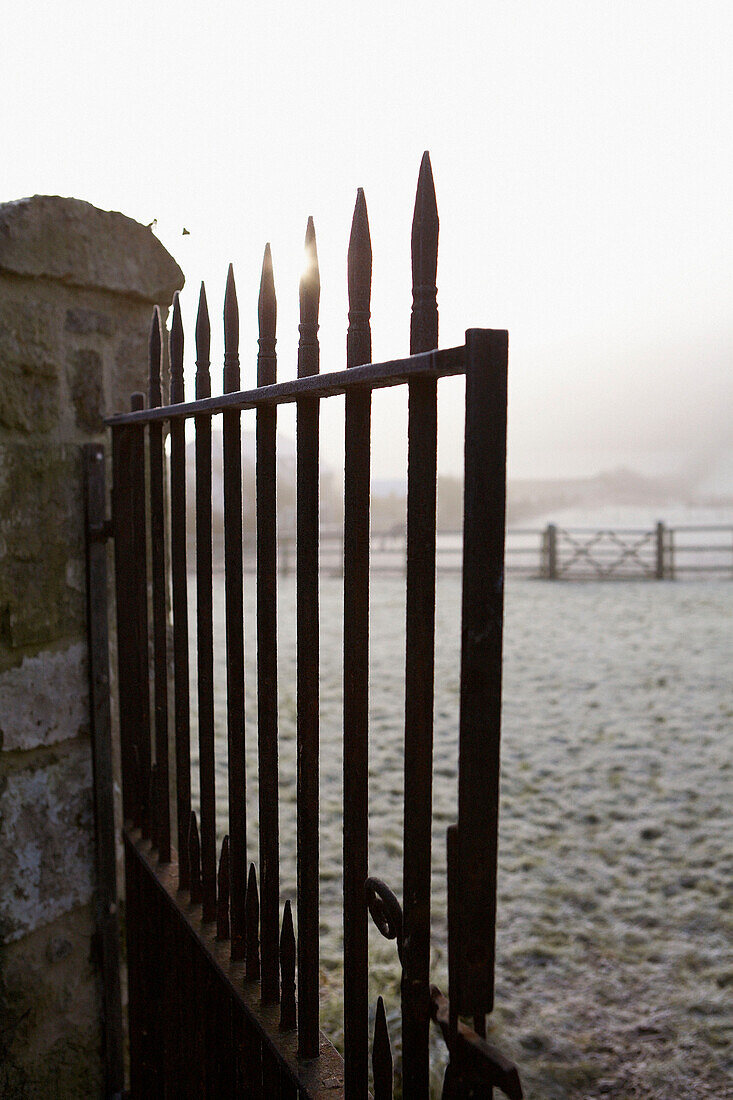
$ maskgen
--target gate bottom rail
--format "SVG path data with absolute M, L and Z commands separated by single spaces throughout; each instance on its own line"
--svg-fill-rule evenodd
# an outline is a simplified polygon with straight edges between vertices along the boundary
M 131 1077 L 133 1097 L 241 1095 L 255 1097 L 307 1098 L 311 1100 L 332 1100 L 343 1095 L 343 1059 L 321 1032 L 318 1057 L 309 1061 L 297 1059 L 297 1030 L 280 1030 L 280 1004 L 261 1005 L 259 982 L 245 980 L 245 962 L 230 961 L 230 942 L 216 940 L 216 922 L 202 924 L 200 904 L 190 903 L 187 891 L 178 890 L 177 855 L 172 851 L 170 864 L 159 864 L 156 849 L 135 830 L 123 830 L 125 852 Z

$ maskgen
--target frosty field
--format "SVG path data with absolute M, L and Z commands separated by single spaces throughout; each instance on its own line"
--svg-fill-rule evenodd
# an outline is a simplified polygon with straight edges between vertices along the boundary
M 731 952 L 733 857 L 731 745 L 733 741 L 733 583 L 549 583 L 509 579 L 506 607 L 496 1010 L 492 1017 L 492 1036 L 520 1064 L 527 1097 L 722 1097 L 733 1094 L 733 959 Z M 404 642 L 404 579 L 377 577 L 372 586 L 370 801 L 370 870 L 401 894 L 402 740 Z M 324 1030 L 339 1043 L 341 970 L 341 580 L 322 579 L 321 687 L 321 956 Z M 434 771 L 433 980 L 447 992 L 445 948 L 445 829 L 455 818 L 457 741 L 460 579 L 443 575 L 438 578 Z M 280 579 L 280 710 L 282 899 L 295 897 L 295 709 L 294 580 Z M 394 1046 L 400 1044 L 397 951 L 372 928 L 370 939 L 371 1003 L 384 994 Z M 223 579 L 215 579 L 219 830 L 226 831 L 226 765 Z M 253 578 L 247 591 L 248 776 L 256 776 L 256 718 Z M 256 858 L 257 781 L 248 786 L 250 853 Z M 435 1081 L 441 1077 L 442 1041 L 436 1043 Z

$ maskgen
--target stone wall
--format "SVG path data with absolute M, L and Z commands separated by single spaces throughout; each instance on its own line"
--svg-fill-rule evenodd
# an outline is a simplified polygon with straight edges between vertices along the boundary
M 128 408 L 130 392 L 146 388 L 147 339 L 153 302 L 165 308 L 183 282 L 181 271 L 150 230 L 118 213 L 105 212 L 79 200 L 40 196 L 0 205 L 0 1016 L 0 1096 L 81 1098 L 101 1094 L 100 990 L 93 946 L 94 838 L 86 650 L 81 444 L 104 439 L 102 416 Z

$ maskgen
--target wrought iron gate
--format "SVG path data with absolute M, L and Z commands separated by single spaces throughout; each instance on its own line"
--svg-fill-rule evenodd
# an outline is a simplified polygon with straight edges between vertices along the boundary
M 428 154 L 421 164 L 412 232 L 413 301 L 409 358 L 373 364 L 370 333 L 371 250 L 365 195 L 358 193 L 348 252 L 349 319 L 346 370 L 319 375 L 318 313 L 320 287 L 313 222 L 305 235 L 309 263 L 300 285 L 300 333 L 297 380 L 276 382 L 274 285 L 269 245 L 265 252 L 260 293 L 257 389 L 240 390 L 237 298 L 230 267 L 224 307 L 224 394 L 211 397 L 209 317 L 203 285 L 196 324 L 196 400 L 184 402 L 182 318 L 176 297 L 170 337 L 170 403 L 161 404 L 162 333 L 157 309 L 151 330 L 149 401 L 133 394 L 131 413 L 112 417 L 113 516 L 126 875 L 130 1058 L 133 1096 L 365 1097 L 369 1087 L 367 913 L 386 936 L 396 940 L 402 967 L 402 1096 L 428 1096 L 428 1033 L 432 1016 L 451 1051 L 444 1096 L 491 1096 L 495 1086 L 511 1097 L 522 1096 L 517 1069 L 485 1041 L 485 1019 L 493 1009 L 504 559 L 507 333 L 470 328 L 463 346 L 438 351 L 436 284 L 438 217 Z M 409 394 L 404 759 L 404 893 L 402 907 L 368 860 L 369 571 L 371 391 L 405 385 Z M 319 1030 L 319 407 L 322 400 L 345 393 L 343 803 L 344 1061 Z M 457 823 L 448 830 L 449 998 L 429 983 L 435 589 L 437 379 L 465 375 L 465 490 Z M 297 408 L 297 940 L 288 900 L 280 920 L 278 808 L 276 421 L 278 405 L 289 402 Z M 256 546 L 259 852 L 248 850 L 245 802 L 241 411 L 256 410 Z M 223 421 L 229 831 L 217 858 L 215 808 L 214 638 L 212 590 L 212 416 Z M 185 421 L 194 423 L 196 467 L 196 653 L 189 655 L 186 529 Z M 392 1062 L 385 1013 L 380 997 L 372 1046 L 374 1096 L 392 1097 Z M 196 660 L 200 814 L 191 811 L 189 659 Z M 176 766 L 175 850 L 169 801 L 169 726 L 172 731 Z M 165 427 L 170 430 L 170 527 L 166 522 Z M 172 634 L 168 637 L 167 585 L 171 582 Z M 172 659 L 173 702 L 167 698 Z

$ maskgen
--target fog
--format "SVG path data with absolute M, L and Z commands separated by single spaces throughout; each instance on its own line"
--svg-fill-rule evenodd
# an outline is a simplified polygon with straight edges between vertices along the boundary
M 233 260 L 239 287 L 244 385 L 254 380 L 257 292 L 263 244 L 272 241 L 279 309 L 280 378 L 295 374 L 297 287 L 307 215 L 315 217 L 321 266 L 322 370 L 344 365 L 346 314 L 346 249 L 356 187 L 365 187 L 374 248 L 374 360 L 407 354 L 410 300 L 410 225 L 420 154 L 430 148 L 441 222 L 438 280 L 442 346 L 461 343 L 467 326 L 507 328 L 510 333 L 509 471 L 512 478 L 583 477 L 624 465 L 647 476 L 674 475 L 733 490 L 728 412 L 733 394 L 733 293 L 730 105 L 733 100 L 733 9 L 727 0 L 705 2 L 544 0 L 373 3 L 368 7 L 332 0 L 301 6 L 276 1 L 263 7 L 222 2 L 208 9 L 187 0 L 113 7 L 77 0 L 55 7 L 33 0 L 5 11 L 0 89 L 4 109 L 0 200 L 41 193 L 73 195 L 150 223 L 187 274 L 183 299 L 189 381 L 193 373 L 192 334 L 199 279 L 206 279 L 213 321 L 221 308 L 227 264 Z M 380 478 L 404 476 L 404 403 L 381 394 L 375 401 L 374 474 Z M 461 389 L 450 381 L 441 386 L 440 468 L 448 476 L 461 467 Z M 323 454 L 334 470 L 342 464 L 340 402 L 330 402 L 323 415 Z M 221 359 L 221 336 L 215 333 L 213 363 Z

